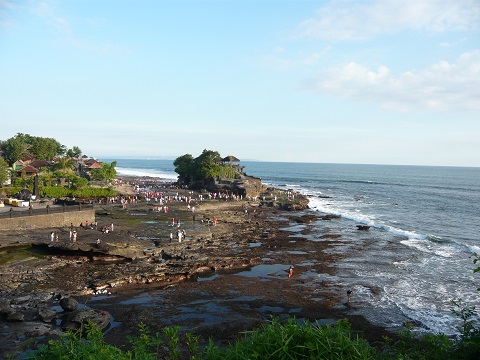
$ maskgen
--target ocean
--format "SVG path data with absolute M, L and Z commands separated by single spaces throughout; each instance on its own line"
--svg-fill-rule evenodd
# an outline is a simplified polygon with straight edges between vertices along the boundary
M 312 241 L 325 241 L 325 232 L 342 234 L 326 251 L 339 256 L 339 260 L 333 264 L 335 275 L 317 274 L 319 282 L 325 281 L 353 289 L 355 301 L 350 313 L 364 316 L 372 323 L 394 329 L 407 322 L 413 322 L 419 330 L 454 335 L 460 322 L 451 312 L 452 306 L 449 300 L 461 298 L 467 304 L 480 308 L 480 293 L 476 290 L 480 285 L 480 273 L 473 274 L 474 265 L 471 257 L 474 252 L 480 253 L 480 168 L 372 165 L 293 163 L 261 162 L 241 161 L 247 174 L 260 177 L 265 184 L 282 189 L 293 189 L 308 196 L 310 211 L 340 215 L 340 219 L 327 222 L 320 220 L 314 224 L 307 238 Z M 172 160 L 116 159 L 118 175 L 152 176 L 169 181 L 177 179 Z M 368 231 L 357 231 L 357 223 L 372 227 Z M 113 159 L 102 159 L 109 162 Z

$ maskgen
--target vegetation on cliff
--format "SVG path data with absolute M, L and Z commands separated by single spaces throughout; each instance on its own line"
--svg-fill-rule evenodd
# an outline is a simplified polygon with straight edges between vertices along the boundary
M 203 187 L 209 182 L 220 179 L 233 179 L 240 178 L 240 168 L 229 161 L 225 161 L 220 155 L 218 151 L 208 150 L 205 149 L 199 156 L 195 158 L 190 154 L 186 154 L 179 157 L 174 160 L 175 171 L 179 174 L 179 183 L 183 185 L 189 185 L 193 187 Z

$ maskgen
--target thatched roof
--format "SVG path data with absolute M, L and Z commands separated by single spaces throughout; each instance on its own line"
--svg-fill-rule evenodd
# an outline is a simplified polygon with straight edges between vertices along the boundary
M 87 160 L 84 160 L 84 164 L 89 165 L 91 165 L 95 163 L 96 163 L 100 162 L 92 158 L 91 158 Z
M 37 173 L 38 171 L 39 170 L 34 167 L 29 165 L 27 165 L 21 169 L 17 170 L 17 173 L 21 173 L 24 172 L 28 174 Z
M 52 164 L 51 163 L 45 160 L 33 160 L 29 165 L 36 168 L 43 167 L 48 167 Z
M 230 155 L 222 159 L 225 162 L 240 162 L 240 160 L 234 156 Z
M 96 161 L 94 162 L 90 165 L 89 164 L 88 169 L 98 169 L 102 168 L 102 164 Z

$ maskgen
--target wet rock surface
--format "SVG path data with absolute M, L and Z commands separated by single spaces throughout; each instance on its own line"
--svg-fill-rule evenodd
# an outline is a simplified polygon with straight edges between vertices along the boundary
M 195 200 L 190 204 L 195 207 L 195 214 L 183 201 L 170 201 L 168 213 L 157 211 L 157 205 L 146 201 L 130 204 L 124 209 L 118 204 L 96 205 L 96 219 L 86 219 L 89 223 L 98 222 L 97 228 L 82 228 L 75 224 L 79 234 L 75 243 L 69 239 L 69 229 L 59 229 L 59 242 L 52 242 L 49 235 L 53 228 L 0 235 L 1 286 L 0 315 L 0 357 L 10 353 L 17 354 L 70 330 L 80 329 L 90 320 L 104 330 L 106 342 L 122 347 L 126 346 L 126 335 L 138 335 L 137 326 L 141 321 L 156 331 L 166 326 L 181 325 L 183 330 L 195 333 L 207 342 L 210 337 L 220 342 L 238 338 L 240 332 L 254 328 L 272 316 L 299 318 L 329 323 L 345 316 L 344 289 L 318 279 L 318 274 L 334 274 L 330 264 L 336 260 L 334 255 L 326 255 L 323 251 L 336 237 L 332 234 L 321 241 L 307 241 L 309 223 L 318 219 L 306 212 L 307 200 L 300 196 L 293 202 L 282 199 L 283 193 L 269 189 L 266 201 Z M 105 234 L 101 229 L 113 222 L 115 230 Z M 288 268 L 294 264 L 294 277 L 288 278 Z M 186 231 L 181 243 L 177 237 L 178 230 Z M 368 326 L 362 319 L 350 318 L 352 322 Z

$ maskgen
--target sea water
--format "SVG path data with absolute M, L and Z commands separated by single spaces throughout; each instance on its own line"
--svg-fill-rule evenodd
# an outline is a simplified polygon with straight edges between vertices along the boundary
M 310 200 L 310 211 L 340 215 L 340 219 L 326 223 L 319 220 L 314 224 L 312 241 L 322 239 L 320 235 L 327 225 L 330 232 L 343 235 L 325 251 L 338 255 L 339 260 L 334 265 L 337 274 L 326 279 L 326 274 L 318 274 L 319 280 L 327 280 L 343 288 L 352 288 L 354 292 L 354 305 L 350 311 L 366 316 L 373 323 L 394 328 L 412 320 L 422 330 L 454 334 L 459 323 L 457 318 L 451 314 L 451 300 L 461 298 L 469 305 L 480 306 L 479 293 L 475 289 L 480 286 L 480 275 L 473 273 L 474 265 L 471 257 L 474 252 L 480 252 L 480 168 L 371 165 L 256 162 L 241 161 L 247 174 L 259 177 L 268 185 L 285 189 L 293 189 L 307 195 Z M 118 159 L 117 172 L 121 175 L 153 176 L 168 181 L 176 179 L 172 160 L 148 160 Z M 356 230 L 357 223 L 371 226 L 368 232 Z

